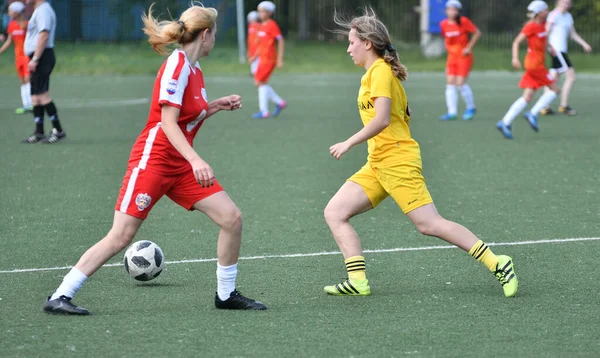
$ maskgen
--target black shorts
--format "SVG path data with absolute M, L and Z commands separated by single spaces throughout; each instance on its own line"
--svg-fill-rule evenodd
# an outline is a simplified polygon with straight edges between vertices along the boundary
M 557 52 L 556 56 L 552 56 L 552 64 L 551 69 L 552 69 L 560 73 L 564 72 L 569 68 L 573 68 L 572 62 L 570 60 L 567 53 L 561 52 Z
M 50 77 L 56 62 L 54 51 L 52 48 L 46 48 L 43 52 L 39 60 L 35 71 L 30 74 L 31 92 L 32 95 L 37 95 L 45 93 L 49 91 Z M 28 57 L 32 58 L 33 54 Z

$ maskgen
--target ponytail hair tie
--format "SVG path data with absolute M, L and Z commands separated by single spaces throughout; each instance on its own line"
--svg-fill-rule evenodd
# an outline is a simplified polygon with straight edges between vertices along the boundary
M 184 31 L 186 30 L 185 23 L 184 21 L 178 20 L 177 23 L 178 24 L 182 27 Z
M 396 51 L 395 47 L 391 44 L 389 44 L 386 46 L 386 50 L 389 52 L 394 52 Z

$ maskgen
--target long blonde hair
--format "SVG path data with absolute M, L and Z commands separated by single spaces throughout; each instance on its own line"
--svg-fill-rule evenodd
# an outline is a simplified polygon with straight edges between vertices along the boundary
M 336 11 L 334 15 L 334 22 L 343 29 L 334 31 L 346 35 L 354 28 L 358 37 L 363 41 L 370 41 L 376 54 L 391 65 L 394 76 L 403 81 L 407 79 L 408 73 L 406 68 L 400 61 L 399 54 L 391 43 L 391 38 L 388 29 L 378 17 L 371 7 L 365 7 L 363 10 L 363 15 L 349 19 L 345 18 Z
M 143 30 L 145 34 L 149 37 L 148 41 L 156 52 L 160 54 L 167 54 L 168 46 L 177 43 L 183 45 L 195 41 L 200 33 L 205 30 L 212 31 L 215 27 L 216 21 L 218 14 L 217 10 L 213 8 L 206 8 L 200 5 L 194 5 L 183 12 L 178 20 L 166 20 L 160 21 L 152 15 L 152 11 L 155 4 L 153 3 L 149 8 L 148 13 L 142 16 L 142 20 L 144 25 Z

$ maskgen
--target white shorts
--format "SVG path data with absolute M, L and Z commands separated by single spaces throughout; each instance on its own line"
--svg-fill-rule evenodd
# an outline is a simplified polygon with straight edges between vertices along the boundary
M 252 62 L 250 66 L 251 68 L 251 73 L 252 75 L 256 74 L 257 69 L 259 64 L 259 59 L 257 58 Z

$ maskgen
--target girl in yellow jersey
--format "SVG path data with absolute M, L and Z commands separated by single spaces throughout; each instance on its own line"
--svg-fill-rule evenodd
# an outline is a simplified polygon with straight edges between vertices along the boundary
M 507 297 L 512 297 L 517 293 L 518 283 L 511 258 L 507 256 L 496 256 L 487 246 L 465 227 L 445 219 L 439 215 L 426 186 L 421 170 L 422 166 L 419 145 L 410 135 L 410 109 L 405 91 L 401 83 L 407 76 L 407 70 L 400 62 L 398 54 L 392 45 L 387 28 L 377 17 L 372 9 L 366 8 L 363 15 L 348 21 L 336 15 L 334 21 L 343 28 L 342 32 L 348 34 L 349 44 L 347 51 L 356 65 L 365 68 L 366 72 L 362 78 L 358 96 L 358 108 L 364 128 L 345 141 L 330 146 L 330 154 L 338 160 L 355 145 L 368 141 L 368 162 L 343 185 L 328 204 L 324 212 L 325 218 L 344 257 L 349 279 L 338 284 L 324 287 L 325 292 L 332 295 L 361 296 L 370 295 L 370 286 L 366 277 L 365 264 L 359 237 L 348 221 L 353 217 L 374 208 L 390 195 L 422 234 L 437 237 L 461 248 L 486 266 L 499 280 Z

